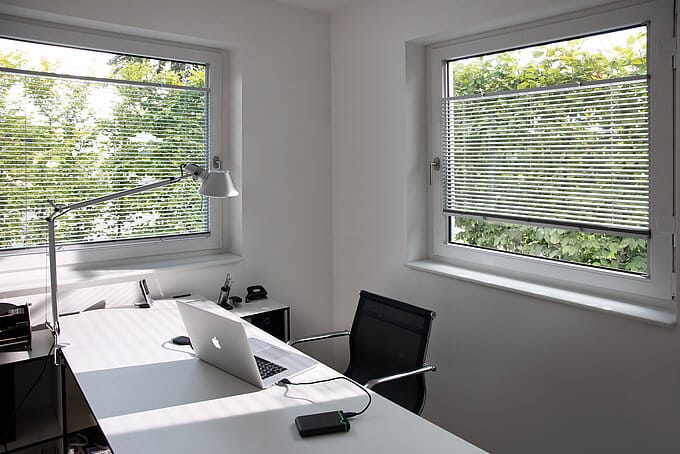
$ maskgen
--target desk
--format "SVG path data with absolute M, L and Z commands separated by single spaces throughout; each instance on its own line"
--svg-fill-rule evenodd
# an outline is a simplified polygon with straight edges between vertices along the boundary
M 478 448 L 383 398 L 374 394 L 373 403 L 366 413 L 352 420 L 351 432 L 302 439 L 295 428 L 294 419 L 297 415 L 335 410 L 358 411 L 366 404 L 366 394 L 345 381 L 286 388 L 277 385 L 263 391 L 197 359 L 190 348 L 168 343 L 172 337 L 187 334 L 173 300 L 156 301 L 152 309 L 113 309 L 93 311 L 62 318 L 60 342 L 69 344 L 63 349 L 64 356 L 115 454 L 212 452 L 227 453 L 330 453 L 429 452 L 472 454 L 485 452 Z M 337 372 L 321 364 L 293 379 L 304 381 L 337 376 Z M 249 334 L 275 343 L 282 348 L 291 348 L 257 328 L 246 326 Z M 224 310 L 211 303 L 195 301 L 218 312 Z

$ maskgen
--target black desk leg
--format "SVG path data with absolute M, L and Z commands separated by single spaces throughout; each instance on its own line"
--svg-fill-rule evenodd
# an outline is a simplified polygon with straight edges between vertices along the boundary
M 61 402 L 62 424 L 62 453 L 66 454 L 68 447 L 68 434 L 67 411 L 67 400 L 66 379 L 66 367 L 65 358 L 61 357 L 59 362 L 61 386 Z M 59 354 L 61 355 L 61 351 Z
M 290 340 L 290 308 L 286 308 L 285 313 L 286 311 L 286 319 L 285 336 L 285 340 L 286 342 Z

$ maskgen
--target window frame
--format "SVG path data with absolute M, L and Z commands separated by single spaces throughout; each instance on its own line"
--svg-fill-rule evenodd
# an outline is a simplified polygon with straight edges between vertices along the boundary
M 604 297 L 669 308 L 675 296 L 675 283 L 673 238 L 676 230 L 674 214 L 674 123 L 674 98 L 667 93 L 673 93 L 675 73 L 672 67 L 674 45 L 673 0 L 656 0 L 630 6 L 610 6 L 562 17 L 428 46 L 426 67 L 428 110 L 428 161 L 441 156 L 441 99 L 445 82 L 444 61 L 508 50 L 595 34 L 643 24 L 648 25 L 648 72 L 650 79 L 649 99 L 650 111 L 650 236 L 648 248 L 648 277 L 587 266 L 448 243 L 448 218 L 442 211 L 442 172 L 433 172 L 429 198 L 429 256 L 431 260 L 524 282 L 544 284 L 553 287 Z
M 206 161 L 212 167 L 213 158 L 218 157 L 223 164 L 227 161 L 223 149 L 222 113 L 223 93 L 223 59 L 227 57 L 220 50 L 141 37 L 110 33 L 0 15 L 0 37 L 74 48 L 206 64 L 206 87 L 208 91 L 208 121 Z M 208 233 L 185 236 L 174 236 L 163 238 L 131 239 L 57 246 L 59 265 L 135 258 L 195 251 L 220 250 L 223 245 L 223 229 L 222 202 L 208 198 Z M 0 259 L 5 269 L 33 269 L 45 266 L 45 248 L 40 247 L 0 251 Z

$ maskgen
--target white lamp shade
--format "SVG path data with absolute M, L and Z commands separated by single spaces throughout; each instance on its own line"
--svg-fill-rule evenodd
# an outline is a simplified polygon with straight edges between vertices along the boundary
M 239 195 L 239 191 L 237 189 L 230 176 L 229 171 L 225 171 L 220 169 L 215 169 L 210 171 L 200 187 L 199 192 L 203 196 L 216 198 L 233 197 Z

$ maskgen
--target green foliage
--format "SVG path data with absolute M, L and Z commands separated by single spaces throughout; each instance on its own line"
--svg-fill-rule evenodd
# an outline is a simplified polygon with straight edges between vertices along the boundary
M 647 74 L 646 55 L 646 31 L 641 31 L 630 36 L 626 46 L 615 46 L 611 49 L 592 51 L 584 48 L 584 41 L 594 38 L 580 39 L 534 47 L 530 59 L 519 51 L 505 52 L 449 62 L 449 70 L 453 73 L 454 91 L 456 96 L 550 86 L 576 82 L 583 82 Z
M 154 59 L 143 57 L 137 57 L 120 55 L 111 59 L 108 64 L 112 66 L 111 76 L 112 78 L 132 81 L 156 83 L 170 85 L 198 87 L 205 87 L 205 66 L 196 64 Z
M 513 90 L 646 74 L 646 30 L 641 30 L 628 37 L 626 44 L 595 51 L 586 48 L 588 38 L 534 47 L 528 59 L 526 52 L 507 52 L 450 62 L 448 70 L 452 72 L 453 92 L 455 96 Z M 647 270 L 647 239 L 641 239 L 515 224 L 500 223 L 461 217 L 457 217 L 452 224 L 453 242 L 504 251 L 644 274 Z
M 516 224 L 509 224 L 457 217 L 455 221 L 456 232 L 455 241 L 474 246 L 539 257 L 639 273 L 645 272 L 647 267 L 647 240 L 583 232 L 578 232 L 561 229 L 536 227 Z

